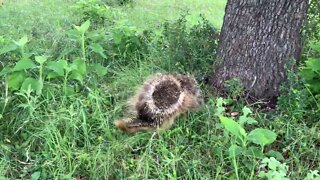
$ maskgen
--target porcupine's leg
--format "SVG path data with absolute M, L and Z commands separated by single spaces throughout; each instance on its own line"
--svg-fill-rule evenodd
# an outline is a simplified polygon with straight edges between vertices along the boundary
M 136 132 L 142 130 L 149 131 L 153 131 L 157 128 L 153 126 L 150 123 L 144 122 L 138 119 L 132 118 L 126 118 L 124 119 L 120 119 L 115 122 L 115 125 L 122 130 L 126 132 L 130 132 L 131 133 Z
M 174 117 L 173 117 L 163 120 L 162 124 L 159 126 L 158 130 L 161 130 L 159 131 L 163 130 L 170 129 L 172 126 L 174 122 Z

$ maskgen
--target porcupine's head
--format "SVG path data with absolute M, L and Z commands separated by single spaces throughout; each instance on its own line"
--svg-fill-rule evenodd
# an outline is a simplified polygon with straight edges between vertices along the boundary
M 192 109 L 200 107 L 204 102 L 203 98 L 201 94 L 201 91 L 197 82 L 194 77 L 190 76 L 182 75 L 177 74 L 179 75 L 175 75 L 175 76 L 180 83 L 181 87 L 185 93 L 185 98 L 184 102 L 185 102 L 184 106 L 188 109 Z

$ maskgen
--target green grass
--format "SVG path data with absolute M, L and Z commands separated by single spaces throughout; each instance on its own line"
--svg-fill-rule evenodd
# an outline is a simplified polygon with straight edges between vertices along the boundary
M 223 129 L 218 118 L 214 115 L 217 108 L 215 104 L 217 97 L 206 93 L 209 99 L 199 112 L 188 113 L 178 118 L 172 129 L 157 135 L 145 132 L 130 135 L 122 132 L 114 127 L 113 121 L 122 116 L 126 101 L 147 76 L 157 72 L 168 71 L 166 62 L 171 60 L 158 49 L 156 40 L 147 45 L 152 49 L 144 58 L 137 56 L 104 59 L 88 51 L 87 62 L 103 62 L 107 67 L 107 75 L 100 79 L 88 72 L 84 85 L 78 86 L 73 80 L 69 83 L 79 89 L 77 94 L 65 96 L 61 81 L 56 80 L 45 81 L 43 85 L 49 89 L 40 96 L 30 93 L 15 91 L 6 93 L 5 83 L 0 85 L 0 179 L 29 179 L 40 175 L 40 179 L 181 179 L 236 179 L 236 170 L 241 179 L 248 179 L 252 175 L 257 178 L 261 158 L 242 156 L 235 157 L 236 169 L 233 160 L 228 157 L 228 149 L 235 139 Z M 0 9 L 0 35 L 9 40 L 17 40 L 26 34 L 30 40 L 27 45 L 27 51 L 39 55 L 45 54 L 57 61 L 59 56 L 71 61 L 82 53 L 75 52 L 62 56 L 60 55 L 71 50 L 81 52 L 79 45 L 67 35 L 73 24 L 80 25 L 81 18 L 73 7 L 74 1 L 25 0 L 7 1 Z M 258 127 L 274 130 L 278 136 L 276 142 L 266 147 L 266 151 L 277 150 L 286 158 L 280 162 L 288 164 L 288 176 L 292 179 L 303 179 L 310 170 L 320 170 L 320 122 L 316 113 L 292 109 L 287 111 L 271 112 L 263 112 L 256 110 L 252 115 L 259 123 L 254 126 L 247 126 L 246 131 Z M 137 0 L 132 5 L 112 8 L 122 15 L 116 17 L 118 21 L 125 21 L 139 29 L 155 29 L 165 21 L 175 21 L 185 9 L 190 9 L 190 14 L 187 18 L 190 26 L 196 23 L 200 12 L 204 14 L 217 28 L 221 27 L 225 1 L 216 1 L 212 3 L 208 0 L 194 1 L 189 0 L 179 1 L 149 1 Z M 19 55 L 9 53 L 0 57 L 10 60 L 4 64 L 9 66 L 19 60 Z M 232 100 L 230 110 L 240 112 L 245 102 Z M 296 118 L 296 113 L 309 115 L 304 119 Z M 178 66 L 172 66 L 170 70 L 177 71 Z M 249 167 L 256 166 L 252 171 Z M 36 30 L 36 36 L 31 35 Z M 203 87 L 204 92 L 208 91 Z
M 72 1 L 55 1 L 43 0 L 45 1 L 37 0 L 16 0 L 11 1 L 6 1 L 0 12 L 0 28 L 1 30 L 0 35 L 4 36 L 11 40 L 19 40 L 23 35 L 27 35 L 31 40 L 30 42 L 32 47 L 40 53 L 54 54 L 57 51 L 61 51 L 68 48 L 70 44 L 66 39 L 67 31 L 71 28 L 74 23 L 78 22 L 77 16 L 75 16 L 74 11 L 71 6 Z
M 167 0 L 160 1 L 154 0 L 146 1 L 142 0 L 138 0 L 133 2 L 133 8 L 132 5 L 127 6 L 123 9 L 126 15 L 126 21 L 130 24 L 139 28 L 140 29 L 146 29 L 155 28 L 159 27 L 161 22 L 176 20 L 181 14 L 188 12 L 189 15 L 187 17 L 189 26 L 194 25 L 200 20 L 200 14 L 205 15 L 212 24 L 219 29 L 222 25 L 222 23 L 226 1 L 224 0 L 213 1 L 207 0 L 195 1 L 197 0 L 173 0 L 175 1 Z

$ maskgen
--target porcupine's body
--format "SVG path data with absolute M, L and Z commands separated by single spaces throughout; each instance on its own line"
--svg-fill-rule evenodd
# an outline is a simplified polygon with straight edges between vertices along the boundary
M 169 74 L 157 74 L 150 77 L 138 90 L 136 94 L 129 102 L 129 117 L 118 120 L 115 123 L 116 126 L 126 132 L 135 132 L 141 130 L 148 130 L 153 131 L 159 129 L 167 129 L 171 127 L 176 117 L 187 110 L 193 109 L 199 107 L 203 101 L 200 94 L 200 91 L 194 78 L 185 75 Z

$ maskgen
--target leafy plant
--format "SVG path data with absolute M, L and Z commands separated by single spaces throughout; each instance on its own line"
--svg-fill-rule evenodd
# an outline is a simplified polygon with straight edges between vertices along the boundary
M 110 44 L 113 56 L 117 59 L 124 59 L 127 61 L 128 59 L 135 58 L 141 59 L 142 58 L 147 54 L 148 54 L 148 47 L 147 43 L 148 41 L 146 38 L 147 36 L 143 34 L 138 33 L 136 28 L 131 26 L 126 25 L 126 23 L 122 22 L 123 23 L 119 22 L 118 25 L 113 28 L 108 36 L 109 36 L 109 44 Z
M 79 0 L 74 6 L 75 10 L 76 8 L 78 12 L 82 18 L 81 21 L 82 23 L 88 20 L 91 20 L 94 26 L 94 27 L 98 27 L 102 26 L 111 25 L 113 16 L 112 9 L 100 0 Z
M 108 49 L 109 48 L 110 50 L 110 45 L 106 42 L 108 41 L 104 31 L 102 30 L 91 30 L 92 25 L 90 20 L 88 20 L 79 26 L 74 25 L 74 29 L 71 29 L 68 33 L 69 38 L 74 41 L 79 43 L 80 49 L 80 53 L 83 59 L 93 62 L 105 63 L 106 61 L 104 60 L 109 59 L 108 54 L 109 54 Z M 71 53 L 76 53 L 77 56 L 79 54 L 77 53 L 79 48 L 75 48 L 74 50 L 69 52 L 69 55 L 74 55 Z
M 287 175 L 288 167 L 286 164 L 282 164 L 273 157 L 269 157 L 271 158 L 264 158 L 261 163 L 260 168 L 261 169 L 267 169 L 267 171 L 260 171 L 258 176 L 261 178 L 266 178 L 269 180 L 281 179 L 282 180 L 288 180 L 290 179 L 286 177 Z
M 248 134 L 244 128 L 243 127 L 245 123 L 248 124 L 253 124 L 258 122 L 253 118 L 248 116 L 251 112 L 252 111 L 248 108 L 246 107 L 242 108 L 243 114 L 238 120 L 238 122 L 234 121 L 232 118 L 222 115 L 221 109 L 220 105 L 223 103 L 217 103 L 218 107 L 217 108 L 220 113 L 216 114 L 217 115 L 218 115 L 221 122 L 226 130 L 236 137 L 236 139 L 241 141 L 236 141 L 235 140 L 236 144 L 240 145 L 245 148 L 250 142 L 261 146 L 261 152 L 263 152 L 266 145 L 273 143 L 276 139 L 276 134 L 270 130 L 258 128 L 254 129 Z M 220 97 L 218 101 L 224 101 Z
M 282 114 L 286 116 L 290 116 L 291 119 L 297 122 L 297 121 L 308 122 L 312 124 L 314 117 L 317 117 L 317 107 L 315 106 L 316 102 L 313 95 L 311 94 L 309 89 L 307 88 L 301 75 L 301 73 L 297 72 L 294 61 L 290 61 L 286 66 L 287 76 L 287 81 L 283 83 L 280 87 L 280 95 L 277 100 L 277 111 Z M 305 121 L 305 117 L 306 117 L 311 120 Z
M 11 53 L 11 55 L 13 55 L 13 57 L 19 56 L 19 58 L 24 59 L 28 58 L 31 55 L 25 52 L 25 46 L 29 41 L 27 36 L 24 36 L 17 41 L 10 41 L 2 36 L 0 38 L 1 49 L 0 47 L 0 55 L 5 55 Z M 12 53 L 16 52 L 18 53 L 14 54 Z M 6 62 L 1 62 L 4 63 L 6 64 Z
M 18 42 L 14 43 L 19 47 L 21 53 L 21 57 L 19 61 L 17 61 L 13 67 L 7 66 L 1 70 L 0 77 L 5 78 L 8 85 L 9 90 L 14 91 L 18 90 L 25 91 L 34 91 L 37 95 L 41 95 L 43 90 L 45 81 L 54 79 L 59 80 L 63 82 L 64 91 L 67 95 L 72 88 L 67 84 L 71 80 L 77 80 L 80 84 L 84 84 L 84 80 L 87 74 L 88 74 L 87 67 L 89 67 L 91 73 L 96 74 L 99 78 L 107 74 L 106 69 L 99 63 L 89 63 L 84 60 L 86 60 L 85 33 L 88 29 L 90 24 L 89 20 L 80 26 L 76 26 L 76 28 L 79 33 L 79 39 L 81 46 L 82 58 L 74 58 L 71 63 L 65 60 L 57 60 L 59 61 L 48 60 L 48 57 L 44 56 L 35 56 L 33 60 L 27 57 L 22 49 L 23 49 L 27 41 L 26 37 L 21 38 Z
M 304 179 L 305 180 L 320 180 L 320 178 L 319 171 L 317 170 L 313 170 L 315 171 L 310 171 Z
M 244 88 L 240 80 L 236 78 L 234 78 L 232 79 L 226 80 L 225 83 L 226 88 L 226 92 L 230 95 L 231 99 L 235 100 L 240 97 L 243 97 L 244 93 L 245 93 Z
M 320 6 L 319 1 L 315 0 L 310 0 L 309 3 L 309 5 L 306 24 L 304 27 L 305 31 L 305 39 L 309 41 L 318 40 L 319 42 L 320 38 Z
M 229 156 L 232 160 L 236 174 L 238 180 L 239 178 L 238 171 L 238 167 L 237 163 L 236 158 L 240 156 L 247 156 L 260 159 L 265 157 L 264 151 L 264 147 L 269 144 L 273 143 L 276 139 L 277 135 L 274 132 L 267 129 L 260 128 L 256 128 L 252 130 L 248 133 L 244 128 L 244 124 L 250 124 L 257 123 L 256 120 L 248 116 L 251 112 L 250 108 L 244 107 L 242 110 L 243 114 L 238 120 L 238 122 L 229 117 L 224 116 L 223 113 L 224 108 L 220 105 L 226 104 L 222 98 L 218 98 L 217 103 L 217 112 L 219 113 L 214 114 L 218 116 L 226 131 L 230 133 L 234 138 L 231 138 L 231 145 L 229 148 Z M 255 144 L 261 146 L 258 148 L 250 144 Z M 269 155 L 274 155 L 279 153 L 269 153 Z
M 131 4 L 135 1 L 133 0 L 103 0 L 105 3 L 111 6 L 122 6 L 126 5 Z
M 218 36 L 219 34 L 217 30 L 213 26 L 203 15 L 202 18 L 198 23 L 189 29 L 187 26 L 186 13 L 177 20 L 173 22 L 168 22 L 164 24 L 163 36 L 164 38 L 164 49 L 167 55 L 170 60 L 168 63 L 169 69 L 172 67 L 182 68 L 184 71 L 197 73 L 203 76 L 203 72 L 207 72 L 210 65 L 215 57 L 215 51 L 217 47 Z M 199 71 L 194 72 L 196 68 Z
M 76 25 L 74 26 L 76 30 L 77 31 L 71 31 L 70 34 L 72 34 L 72 38 L 74 38 L 80 43 L 81 47 L 81 52 L 83 60 L 86 60 L 86 50 L 85 43 L 86 37 L 85 39 L 85 34 L 88 30 L 90 26 L 90 22 L 88 19 L 87 21 L 80 25 L 81 26 L 76 26 Z
M 28 41 L 28 40 L 27 36 L 23 36 L 19 41 L 15 41 L 15 43 L 20 50 L 20 51 L 22 58 L 26 58 L 25 55 L 26 55 L 24 51 L 24 48 Z
M 312 95 L 312 96 L 318 107 L 320 110 L 320 56 L 312 56 L 307 59 L 304 66 L 300 68 L 300 73 L 303 78 L 307 88 L 311 91 Z M 320 44 L 319 42 L 311 45 L 312 48 L 315 52 L 316 53 L 320 54 Z

